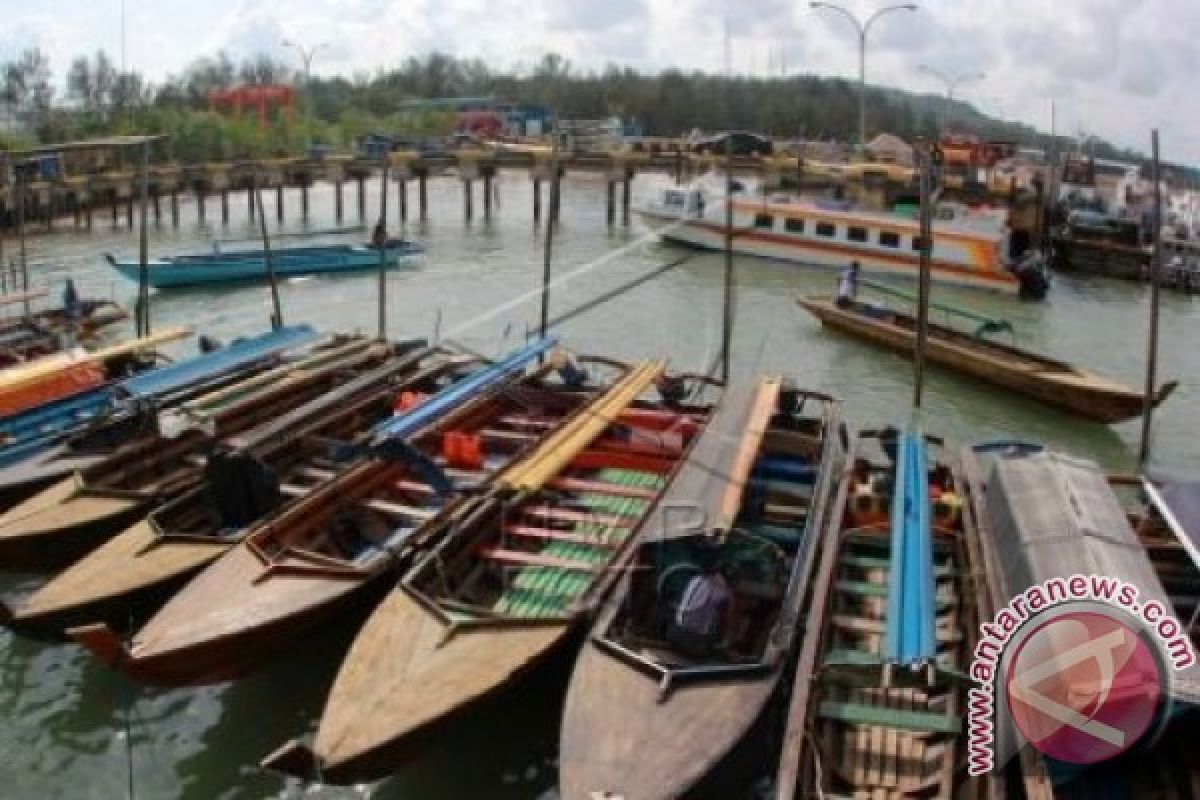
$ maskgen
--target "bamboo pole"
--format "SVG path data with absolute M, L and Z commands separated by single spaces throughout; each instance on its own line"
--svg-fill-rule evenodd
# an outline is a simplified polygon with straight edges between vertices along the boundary
M 726 176 L 725 189 L 724 278 L 721 345 L 721 380 L 724 385 L 728 385 L 730 377 L 731 342 L 733 319 L 733 286 L 734 266 L 733 259 L 734 219 L 733 196 L 733 167 L 732 136 L 727 133 L 725 141 Z
M 1154 184 L 1153 229 L 1153 248 L 1150 272 L 1151 300 L 1147 353 L 1145 388 L 1143 402 L 1142 428 L 1139 452 L 1139 466 L 1143 468 L 1149 459 L 1152 429 L 1152 416 L 1155 403 L 1158 348 L 1161 269 L 1161 248 L 1162 206 L 1159 148 L 1159 133 L 1156 128 L 1152 133 L 1152 179 Z
M 378 336 L 381 340 L 386 339 L 386 296 L 387 240 L 386 232 L 389 167 L 389 156 L 385 153 L 383 161 L 381 179 L 380 210 L 379 225 L 385 233 L 377 243 L 379 247 L 378 293 Z
M 278 330 L 283 324 L 281 305 L 267 225 L 266 217 L 264 212 L 258 176 L 254 175 L 252 190 L 257 209 L 262 241 L 265 264 L 272 304 L 271 326 L 273 330 Z
M 149 308 L 148 243 L 147 221 L 149 197 L 149 182 L 148 167 L 150 142 L 146 140 L 141 145 L 139 164 L 139 270 L 138 317 L 137 332 L 140 337 L 150 335 L 151 327 Z
M 549 209 L 544 242 L 542 283 L 539 333 L 542 338 L 546 337 L 549 321 L 550 286 L 553 249 L 553 238 L 557 220 L 559 200 L 559 143 L 555 124 L 552 124 L 551 131 L 552 141 Z
M 930 278 L 932 247 L 932 221 L 931 156 L 927 143 L 918 148 L 920 163 L 920 224 L 919 228 L 921 240 L 919 281 L 918 285 L 917 326 L 914 357 L 914 384 L 913 407 L 915 412 L 921 408 L 923 397 L 924 366 L 927 343 L 929 303 L 930 299 Z
M 26 207 L 26 193 L 24 164 L 17 171 L 16 180 L 17 200 L 18 255 L 21 278 L 21 287 L 25 292 L 29 292 L 29 282 L 25 225 Z M 23 309 L 25 316 L 29 316 L 30 312 L 29 301 L 25 301 Z M 14 275 L 14 288 L 16 283 Z

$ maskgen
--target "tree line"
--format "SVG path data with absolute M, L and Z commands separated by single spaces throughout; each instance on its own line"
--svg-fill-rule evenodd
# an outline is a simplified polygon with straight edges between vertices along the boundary
M 673 69 L 650 73 L 614 64 L 599 70 L 580 70 L 558 54 L 548 54 L 530 68 L 517 71 L 496 70 L 478 59 L 464 59 L 438 53 L 408 59 L 391 68 L 351 76 L 304 76 L 284 62 L 262 55 L 236 62 L 225 52 L 200 59 L 155 85 L 135 70 L 121 71 L 104 51 L 76 58 L 68 67 L 64 87 L 54 86 L 48 59 L 35 47 L 0 67 L 0 103 L 7 113 L 10 144 L 32 140 L 48 142 L 119 133 L 165 133 L 169 138 L 170 157 L 187 162 L 245 157 L 296 155 L 313 146 L 347 147 L 363 132 L 439 135 L 451 132 L 454 116 L 435 112 L 399 113 L 402 102 L 419 98 L 493 95 L 550 108 L 561 118 L 619 117 L 651 136 L 678 136 L 694 130 L 745 129 L 787 138 L 848 141 L 857 139 L 858 83 L 813 75 L 781 77 L 731 76 Z M 993 118 L 958 100 L 947 107 L 943 97 L 868 86 L 866 102 L 868 133 L 887 131 L 906 139 L 937 134 L 944 114 L 956 129 L 1047 149 L 1071 145 L 1065 138 L 1056 143 L 1030 126 Z M 207 110 L 210 92 L 242 85 L 296 84 L 300 103 L 293 113 L 274 117 L 265 128 L 251 116 L 239 120 Z M 1093 138 L 1086 148 L 1097 157 L 1143 160 L 1140 155 Z

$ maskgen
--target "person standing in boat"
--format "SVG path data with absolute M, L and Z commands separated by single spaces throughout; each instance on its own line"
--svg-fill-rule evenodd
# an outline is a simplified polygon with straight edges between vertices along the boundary
M 372 235 L 372 246 L 376 248 L 382 249 L 387 245 L 388 236 L 384 221 L 381 219 L 375 226 Z
M 848 268 L 844 269 L 839 276 L 836 302 L 839 307 L 844 308 L 852 306 L 856 297 L 860 265 L 858 261 L 853 261 Z

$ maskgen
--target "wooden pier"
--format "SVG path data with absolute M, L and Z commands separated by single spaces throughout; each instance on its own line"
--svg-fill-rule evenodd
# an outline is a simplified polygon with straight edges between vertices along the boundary
M 435 177 L 455 177 L 461 181 L 464 219 L 471 222 L 479 209 L 486 221 L 494 212 L 494 181 L 501 171 L 527 173 L 532 183 L 533 218 L 537 223 L 542 217 L 543 186 L 554 178 L 552 160 L 557 159 L 559 177 L 572 173 L 601 174 L 606 182 L 607 224 L 631 224 L 631 183 L 638 173 L 666 173 L 683 182 L 725 165 L 722 157 L 709 154 L 630 152 L 563 153 L 554 158 L 549 149 L 528 148 L 520 149 L 463 149 L 436 154 L 400 151 L 389 154 L 389 178 L 396 186 L 395 214 L 400 224 L 410 220 L 410 184 L 416 184 L 415 212 L 420 221 L 429 219 L 428 181 Z M 151 165 L 148 173 L 149 217 L 160 226 L 166 216 L 175 228 L 181 223 L 180 196 L 190 194 L 198 223 L 208 223 L 208 198 L 218 196 L 221 225 L 230 222 L 230 195 L 245 194 L 249 219 L 255 217 L 253 186 L 275 192 L 275 217 L 282 223 L 285 218 L 285 189 L 300 189 L 299 212 L 304 220 L 310 213 L 309 189 L 320 181 L 334 186 L 334 218 L 340 222 L 347 217 L 347 184 L 353 184 L 354 212 L 358 220 L 366 220 L 366 182 L 382 171 L 383 159 L 341 155 L 231 161 L 189 165 L 168 163 Z M 130 166 L 31 182 L 24 184 L 25 219 L 51 230 L 69 217 L 77 229 L 92 229 L 96 213 L 109 217 L 114 228 L 124 223 L 132 230 L 140 184 L 137 170 Z M 770 157 L 751 156 L 734 158 L 736 172 L 757 177 L 767 186 L 805 178 L 803 159 L 783 155 Z M 0 223 L 11 225 L 17 216 L 19 188 L 0 183 Z

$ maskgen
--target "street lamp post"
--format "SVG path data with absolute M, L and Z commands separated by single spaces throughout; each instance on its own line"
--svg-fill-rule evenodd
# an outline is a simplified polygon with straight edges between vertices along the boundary
M 905 3 L 886 6 L 876 11 L 863 22 L 849 10 L 838 4 L 813 0 L 809 6 L 814 9 L 827 9 L 838 13 L 850 20 L 857 30 L 859 35 L 859 152 L 865 152 L 865 54 L 868 34 L 871 27 L 879 18 L 891 12 L 900 11 L 918 11 L 918 6 L 914 3 Z
M 940 80 L 945 86 L 945 102 L 942 115 L 941 128 L 945 130 L 950 109 L 954 99 L 955 90 L 965 82 L 984 80 L 987 76 L 983 72 L 952 75 L 925 65 L 918 66 L 918 71 L 928 74 Z
M 302 60 L 306 86 L 310 82 L 311 72 L 311 65 L 313 58 L 318 51 L 329 46 L 327 42 L 321 42 L 307 48 L 300 44 L 284 38 L 281 44 L 285 47 L 291 47 L 296 49 Z

